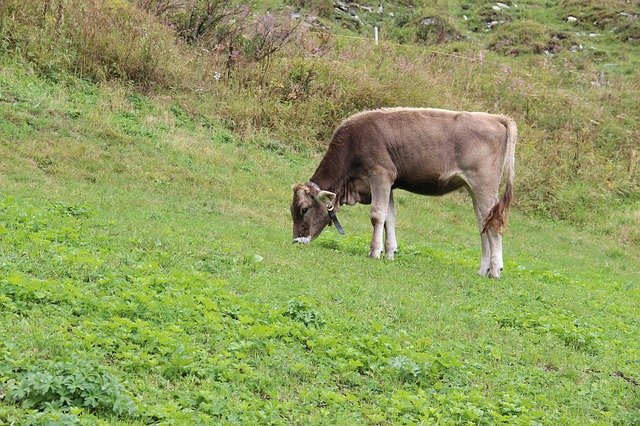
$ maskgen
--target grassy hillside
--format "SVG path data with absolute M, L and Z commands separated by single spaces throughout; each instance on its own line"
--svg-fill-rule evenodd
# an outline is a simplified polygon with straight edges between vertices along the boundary
M 608 31 L 593 39 L 595 49 L 513 53 L 488 49 L 501 25 L 484 32 L 492 2 L 434 2 L 430 9 L 418 2 L 385 3 L 384 36 L 393 28 L 398 32 L 379 46 L 350 37 L 367 35 L 375 13 L 361 16 L 360 26 L 345 25 L 341 11 L 321 2 L 256 1 L 251 19 L 262 18 L 267 7 L 285 29 L 291 12 L 318 18 L 267 59 L 256 60 L 258 33 L 247 27 L 231 64 L 225 50 L 210 49 L 206 38 L 188 44 L 178 36 L 185 17 L 179 13 L 158 16 L 145 12 L 162 1 L 59 1 L 27 3 L 9 0 L 0 4 L 0 379 L 0 424 L 396 424 L 400 423 L 547 424 L 635 424 L 640 422 L 640 345 L 639 341 L 640 201 L 638 174 L 638 82 L 633 37 L 622 38 L 628 2 L 524 2 L 508 11 L 511 23 L 543 23 L 542 35 L 569 28 L 565 15 L 577 16 L 579 31 Z M 475 276 L 480 250 L 470 198 L 462 192 L 440 199 L 397 193 L 399 254 L 395 262 L 366 259 L 370 228 L 367 207 L 357 206 L 340 211 L 346 237 L 329 229 L 309 247 L 292 246 L 288 207 L 292 183 L 309 179 L 333 127 L 349 113 L 365 108 L 401 104 L 505 112 L 517 118 L 521 135 L 517 152 L 517 201 L 505 239 L 505 272 L 499 281 Z M 416 39 L 423 19 L 438 16 L 461 36 L 442 44 Z
M 3 121 L 1 131 L 0 288 L 1 329 L 0 422 L 39 424 L 51 422 L 191 423 L 219 421 L 237 423 L 390 423 L 423 421 L 508 423 L 633 423 L 639 421 L 638 366 L 638 251 L 622 250 L 616 241 L 566 224 L 527 217 L 515 211 L 505 243 L 507 269 L 502 280 L 492 281 L 474 276 L 479 250 L 472 210 L 464 194 L 438 200 L 398 193 L 400 253 L 397 262 L 375 262 L 365 257 L 369 231 L 366 207 L 342 210 L 347 237 L 328 232 L 310 247 L 291 246 L 287 208 L 290 183 L 309 175 L 315 161 L 310 153 L 274 148 L 276 142 L 265 137 L 238 138 L 219 124 L 187 114 L 176 101 L 151 98 L 68 78 L 65 85 L 53 84 L 5 59 L 0 76 L 3 91 L 16 99 L 2 110 L 21 114 L 24 122 Z

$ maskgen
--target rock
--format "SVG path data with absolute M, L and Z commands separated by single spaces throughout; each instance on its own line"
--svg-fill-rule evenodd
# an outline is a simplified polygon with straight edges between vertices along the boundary
M 426 18 L 421 21 L 421 25 L 430 26 L 428 25 L 432 25 L 437 21 L 433 18 Z
M 497 5 L 495 6 L 497 6 L 501 9 L 510 9 L 510 6 L 504 3 L 499 2 L 495 4 Z
M 467 21 L 468 19 L 469 18 L 465 15 L 462 16 L 463 20 Z
M 341 1 L 335 1 L 334 3 L 334 7 L 344 12 L 346 12 L 349 10 L 347 5 Z
M 569 16 L 566 21 L 570 23 L 577 22 L 578 19 L 577 18 L 573 16 Z
M 593 38 L 601 36 L 601 34 L 595 33 L 591 33 L 590 32 L 589 37 Z
M 492 9 L 496 11 L 501 11 L 501 8 L 499 6 L 495 5 L 491 7 L 493 8 Z
M 379 14 L 383 14 L 384 12 L 384 7 L 381 5 L 379 5 L 376 12 Z
M 292 12 L 290 15 L 290 18 L 295 20 L 300 18 L 302 16 L 301 14 L 296 12 Z
M 390 17 L 394 17 L 396 15 L 392 12 L 388 12 L 390 13 L 388 14 Z

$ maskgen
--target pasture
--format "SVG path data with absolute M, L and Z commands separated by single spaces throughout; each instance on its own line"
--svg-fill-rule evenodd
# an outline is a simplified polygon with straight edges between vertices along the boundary
M 557 221 L 513 210 L 504 242 L 505 270 L 499 281 L 476 276 L 480 249 L 471 203 L 464 192 L 437 199 L 400 192 L 396 195 L 399 253 L 395 261 L 367 259 L 370 225 L 367 206 L 344 207 L 339 217 L 347 235 L 343 237 L 330 227 L 310 246 L 292 246 L 289 206 L 292 184 L 309 178 L 320 158 L 313 148 L 292 150 L 262 132 L 240 137 L 218 122 L 189 113 L 176 99 L 133 94 L 116 85 L 96 85 L 71 77 L 57 84 L 42 78 L 4 57 L 0 71 L 0 350 L 0 424 L 395 424 L 399 423 L 558 424 L 640 424 L 640 268 L 637 244 L 621 245 L 611 228 Z

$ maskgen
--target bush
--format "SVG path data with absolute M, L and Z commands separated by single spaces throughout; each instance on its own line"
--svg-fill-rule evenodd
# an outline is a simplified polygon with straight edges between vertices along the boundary
M 499 53 L 510 56 L 517 56 L 529 53 L 537 54 L 547 51 L 552 53 L 556 53 L 561 50 L 564 42 L 561 40 L 567 37 L 562 34 L 550 34 L 546 28 L 541 24 L 535 21 L 529 20 L 524 20 L 504 24 L 497 29 L 490 42 L 488 48 Z
M 297 8 L 300 9 L 304 8 L 309 10 L 313 13 L 315 13 L 324 18 L 331 18 L 334 11 L 333 4 L 333 0 L 288 0 L 288 3 Z
M 444 19 L 438 16 L 425 16 L 416 23 L 416 42 L 420 44 L 438 44 L 458 40 L 461 38 L 461 34 L 448 22 Z
M 7 396 L 9 400 L 20 404 L 24 407 L 39 410 L 53 409 L 86 408 L 92 411 L 121 415 L 136 416 L 137 408 L 130 393 L 126 391 L 116 378 L 99 366 L 88 362 L 77 364 L 70 362 L 57 362 L 42 365 L 23 372 L 17 373 L 15 378 L 7 383 Z
M 640 26 L 637 9 L 634 9 L 632 3 L 624 0 L 612 0 L 604 2 L 591 2 L 586 5 L 584 1 L 576 0 L 561 0 L 560 5 L 564 14 L 560 17 L 565 20 L 568 15 L 574 16 L 578 18 L 577 25 L 589 31 L 601 31 L 608 30 L 613 32 L 618 40 L 625 42 L 637 43 L 640 39 Z
M 473 12 L 469 23 L 470 29 L 477 32 L 482 31 L 486 31 L 489 26 L 492 22 L 504 23 L 509 22 L 512 20 L 511 16 L 508 10 L 503 9 L 497 10 L 493 8 L 496 2 L 486 2 L 486 3 L 478 6 Z
M 188 64 L 196 58 L 182 49 L 173 35 L 149 15 L 130 3 L 105 0 L 54 0 L 43 2 L 36 0 L 5 0 L 0 6 L 0 42 L 4 49 L 17 53 L 37 67 L 43 75 L 54 78 L 61 72 L 68 72 L 96 81 L 119 79 L 144 87 L 155 85 L 180 86 L 188 82 L 198 81 Z

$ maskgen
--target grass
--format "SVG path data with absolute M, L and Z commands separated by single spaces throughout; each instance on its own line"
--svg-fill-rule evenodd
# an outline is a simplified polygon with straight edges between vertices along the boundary
M 509 424 L 639 423 L 640 419 L 640 347 L 638 343 L 639 250 L 633 239 L 622 245 L 596 212 L 590 227 L 512 212 L 511 229 L 505 238 L 506 271 L 499 281 L 475 276 L 480 250 L 471 204 L 463 192 L 442 199 L 397 194 L 400 253 L 395 262 L 366 259 L 370 227 L 366 207 L 344 208 L 340 215 L 347 237 L 328 230 L 308 247 L 292 246 L 288 208 L 291 184 L 308 178 L 320 158 L 312 148 L 295 149 L 267 134 L 252 132 L 240 138 L 221 123 L 194 112 L 180 97 L 132 95 L 125 85 L 95 85 L 67 76 L 63 84 L 45 79 L 9 59 L 0 73 L 0 188 L 0 423 L 273 423 L 387 424 L 419 422 Z M 638 203 L 616 213 L 632 223 Z

